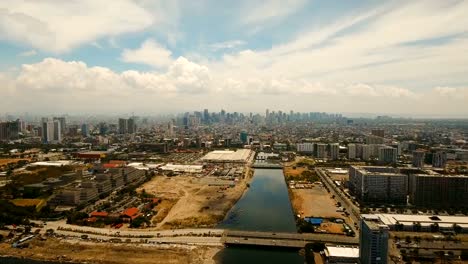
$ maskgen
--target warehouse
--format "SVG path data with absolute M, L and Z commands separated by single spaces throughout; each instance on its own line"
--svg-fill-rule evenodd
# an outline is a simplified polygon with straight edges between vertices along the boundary
M 206 162 L 223 163 L 245 163 L 250 159 L 253 157 L 254 151 L 253 151 L 249 149 L 239 149 L 235 151 L 229 150 L 218 150 L 210 152 L 203 157 L 202 156 L 201 160 Z

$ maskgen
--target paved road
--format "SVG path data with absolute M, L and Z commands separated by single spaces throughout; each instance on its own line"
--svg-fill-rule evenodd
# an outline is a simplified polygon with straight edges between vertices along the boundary
M 276 233 L 268 232 L 236 231 L 226 230 L 223 236 L 223 242 L 231 244 L 263 245 L 272 246 L 297 247 L 304 247 L 306 243 L 317 242 L 347 244 L 358 244 L 358 238 L 341 235 L 313 233 Z
M 129 236 L 139 237 L 144 236 L 149 237 L 153 237 L 190 236 L 206 235 L 213 236 L 221 236 L 225 230 L 221 229 L 210 229 L 208 228 L 192 229 L 159 230 L 145 229 L 140 230 L 136 229 L 123 230 L 108 228 L 98 228 L 83 226 L 79 226 L 67 224 L 65 220 L 59 220 L 61 221 L 46 222 L 48 223 L 44 226 L 44 230 L 51 229 L 55 231 L 63 230 L 64 231 L 71 231 L 76 233 L 89 234 L 93 234 L 105 236 L 122 237 L 131 237 Z
M 335 199 L 339 201 L 347 210 L 350 214 L 350 218 L 354 223 L 359 224 L 360 215 L 360 211 L 358 207 L 352 203 L 352 201 L 335 185 L 327 174 L 320 168 L 316 168 L 315 170 L 317 174 L 335 197 Z M 354 226 L 350 227 L 358 234 Z

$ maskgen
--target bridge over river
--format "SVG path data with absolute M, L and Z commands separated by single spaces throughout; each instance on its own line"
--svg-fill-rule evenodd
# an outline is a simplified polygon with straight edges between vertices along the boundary
M 241 245 L 264 246 L 280 247 L 299 248 L 303 248 L 306 244 L 314 242 L 332 243 L 354 245 L 358 245 L 359 243 L 358 238 L 341 235 L 324 234 L 314 233 L 301 234 L 297 233 L 278 233 L 268 232 L 246 231 L 238 231 L 226 230 L 221 238 L 221 242 L 227 245 Z

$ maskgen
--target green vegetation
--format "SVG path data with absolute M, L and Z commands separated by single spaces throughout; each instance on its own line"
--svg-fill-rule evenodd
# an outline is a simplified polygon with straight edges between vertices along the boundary
M 142 226 L 142 225 L 146 223 L 148 226 L 150 223 L 150 221 L 144 217 L 142 216 L 140 216 L 136 218 L 131 222 L 130 227 L 133 228 L 138 228 Z
M 5 200 L 0 200 L 0 208 L 2 208 L 0 211 L 0 225 L 7 225 L 14 224 L 18 225 L 23 224 L 29 224 L 28 218 L 32 217 L 35 214 L 36 210 L 35 206 L 25 207 L 20 207 L 15 205 L 9 201 Z

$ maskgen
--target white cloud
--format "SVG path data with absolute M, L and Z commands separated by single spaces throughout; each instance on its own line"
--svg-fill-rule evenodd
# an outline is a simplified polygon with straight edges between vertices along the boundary
M 36 50 L 27 50 L 29 51 L 25 51 L 18 54 L 18 56 L 23 57 L 29 57 L 37 55 L 37 54 Z
M 241 40 L 230 40 L 232 41 L 227 41 L 223 42 L 215 43 L 209 45 L 210 48 L 215 51 L 226 49 L 231 49 L 236 48 L 240 46 L 242 46 L 246 44 L 246 42 Z
M 130 0 L 114 0 L 111 5 L 106 1 L 85 0 L 81 1 L 56 1 L 52 0 L 34 1 L 24 1 L 6 0 L 0 2 L 0 39 L 26 44 L 38 49 L 55 53 L 61 53 L 66 52 L 82 44 L 91 42 L 102 37 L 118 35 L 124 33 L 141 31 L 155 22 L 154 17 L 142 7 Z
M 458 114 L 466 110 L 465 101 L 458 98 L 446 96 L 442 97 L 436 93 L 451 93 L 455 91 L 465 99 L 468 94 L 468 89 L 454 88 L 436 88 L 427 93 L 416 93 L 401 87 L 376 84 L 357 83 L 353 84 L 322 83 L 304 79 L 291 79 L 278 76 L 274 78 L 270 77 L 254 76 L 246 78 L 227 78 L 205 66 L 190 61 L 183 57 L 179 57 L 170 64 L 163 73 L 153 72 L 126 71 L 119 73 L 103 67 L 91 67 L 80 61 L 65 61 L 48 57 L 39 63 L 23 65 L 15 74 L 0 74 L 0 82 L 7 88 L 3 93 L 12 98 L 0 106 L 1 111 L 17 111 L 25 105 L 32 111 L 42 112 L 47 111 L 95 111 L 111 113 L 126 111 L 179 111 L 183 109 L 192 110 L 194 106 L 203 107 L 236 107 L 236 110 L 261 111 L 266 107 L 280 107 L 303 111 L 330 111 L 335 112 L 346 111 L 363 112 L 371 110 L 382 112 L 411 113 L 427 111 L 427 104 L 437 102 L 438 109 L 447 109 Z
M 121 55 L 121 59 L 126 62 L 146 64 L 156 67 L 163 67 L 167 66 L 172 63 L 173 59 L 171 58 L 172 52 L 161 45 L 152 39 L 148 39 L 137 49 L 133 50 L 129 49 L 125 49 Z
M 296 12 L 306 4 L 307 4 L 307 0 L 291 0 L 287 1 L 277 0 L 268 0 L 264 1 L 248 1 L 248 3 L 242 10 L 242 12 L 247 12 L 242 14 L 242 18 L 241 22 L 248 25 L 262 23 L 274 20 L 280 20 Z

